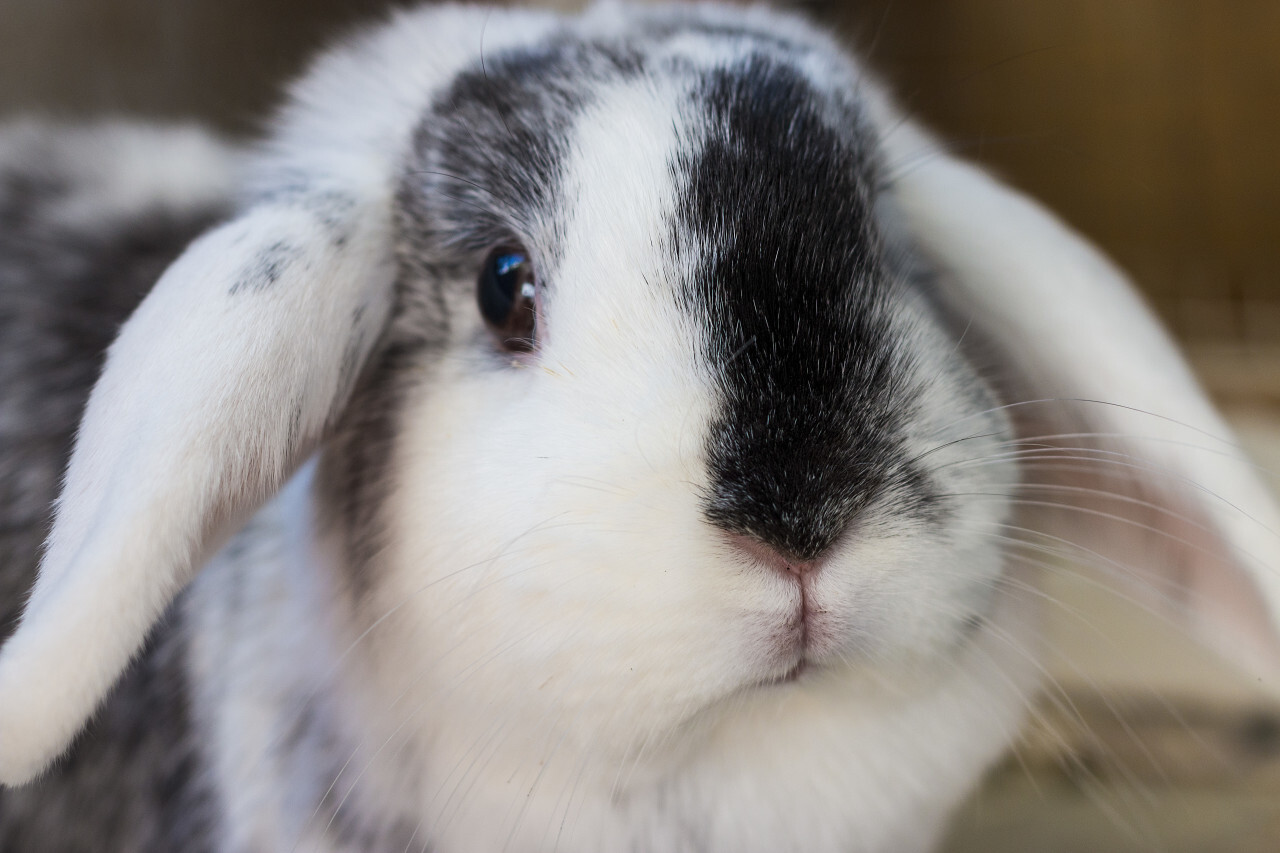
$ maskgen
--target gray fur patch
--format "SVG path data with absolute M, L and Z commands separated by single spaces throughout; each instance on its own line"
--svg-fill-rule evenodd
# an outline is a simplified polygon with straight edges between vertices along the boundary
M 261 292 L 273 286 L 288 268 L 299 260 L 302 253 L 299 247 L 283 241 L 276 241 L 261 251 L 231 286 L 229 293 L 233 295 L 245 292 Z

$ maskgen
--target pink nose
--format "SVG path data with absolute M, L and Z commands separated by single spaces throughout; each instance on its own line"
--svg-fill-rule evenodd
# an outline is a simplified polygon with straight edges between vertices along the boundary
M 729 539 L 734 547 L 744 552 L 756 561 L 779 572 L 801 578 L 817 571 L 823 563 L 823 558 L 803 560 L 792 557 L 753 537 L 740 534 L 730 534 Z

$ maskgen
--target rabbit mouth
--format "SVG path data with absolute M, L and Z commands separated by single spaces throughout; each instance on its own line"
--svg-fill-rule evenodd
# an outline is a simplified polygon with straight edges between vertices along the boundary
M 837 655 L 838 638 L 836 628 L 827 610 L 814 606 L 812 594 L 807 590 L 802 592 L 800 602 L 785 624 L 769 638 L 773 674 L 761 679 L 760 686 L 774 686 L 794 683 L 810 671 L 821 668 L 827 660 Z

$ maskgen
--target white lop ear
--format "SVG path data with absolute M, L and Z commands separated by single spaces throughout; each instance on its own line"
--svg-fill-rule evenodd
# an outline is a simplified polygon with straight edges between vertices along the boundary
M 295 88 L 270 144 L 258 154 L 252 189 L 258 201 L 241 216 L 200 238 L 172 265 L 121 331 L 87 406 L 38 578 L 19 628 L 0 652 L 0 782 L 12 784 L 28 780 L 65 749 L 146 638 L 147 632 L 205 559 L 273 492 L 316 445 L 345 402 L 358 372 L 381 335 L 392 301 L 392 202 L 398 170 L 433 94 L 479 55 L 533 39 L 557 25 L 550 14 L 439 6 L 400 13 L 321 59 Z
M 167 605 L 209 554 L 273 492 L 312 449 L 344 401 L 388 314 L 392 282 L 388 200 L 349 198 L 340 213 L 298 203 L 263 205 L 200 238 L 172 265 L 121 331 L 86 407 L 40 572 L 20 626 L 0 654 L 0 779 L 11 784 L 30 778 L 66 746 L 117 678 Z
M 1007 384 L 1024 397 L 1009 408 L 1023 440 L 1010 452 L 1026 461 L 1025 503 L 1041 508 L 1035 522 L 1056 542 L 1066 542 L 1128 584 L 1124 591 L 1174 619 L 1274 691 L 1280 688 L 1280 513 L 1271 494 L 1192 375 L 1172 341 L 1120 271 L 1078 235 L 1037 204 L 974 167 L 952 157 L 919 129 L 905 123 L 887 134 L 894 195 L 915 240 L 942 272 L 941 296 L 962 325 L 971 323 L 993 347 Z

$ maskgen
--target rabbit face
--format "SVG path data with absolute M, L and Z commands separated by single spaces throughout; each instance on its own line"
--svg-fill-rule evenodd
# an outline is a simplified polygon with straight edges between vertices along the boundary
M 1002 556 L 990 534 L 1008 511 L 1000 500 L 965 501 L 964 494 L 1006 492 L 1014 474 L 1004 465 L 968 466 L 1008 433 L 992 397 L 930 313 L 901 251 L 891 252 L 876 210 L 876 141 L 858 107 L 754 45 L 714 62 L 664 46 L 649 55 L 571 47 L 487 58 L 486 67 L 461 75 L 422 123 L 397 193 L 402 297 L 389 351 L 359 412 L 389 407 L 378 398 L 396 395 L 393 435 L 376 467 L 389 475 L 386 494 L 347 505 L 357 515 L 380 500 L 373 533 L 348 519 L 357 539 L 389 543 L 356 567 L 366 623 L 394 610 L 393 624 L 374 641 L 386 699 L 416 708 L 428 740 L 487 730 L 543 756 L 556 744 L 613 768 L 659 748 L 740 709 L 745 695 L 809 690 L 826 679 L 859 684 L 925 682 L 969 635 L 993 599 Z M 512 353 L 476 305 L 495 246 L 518 252 L 534 270 L 532 344 Z M 331 476 L 346 495 L 353 472 Z

